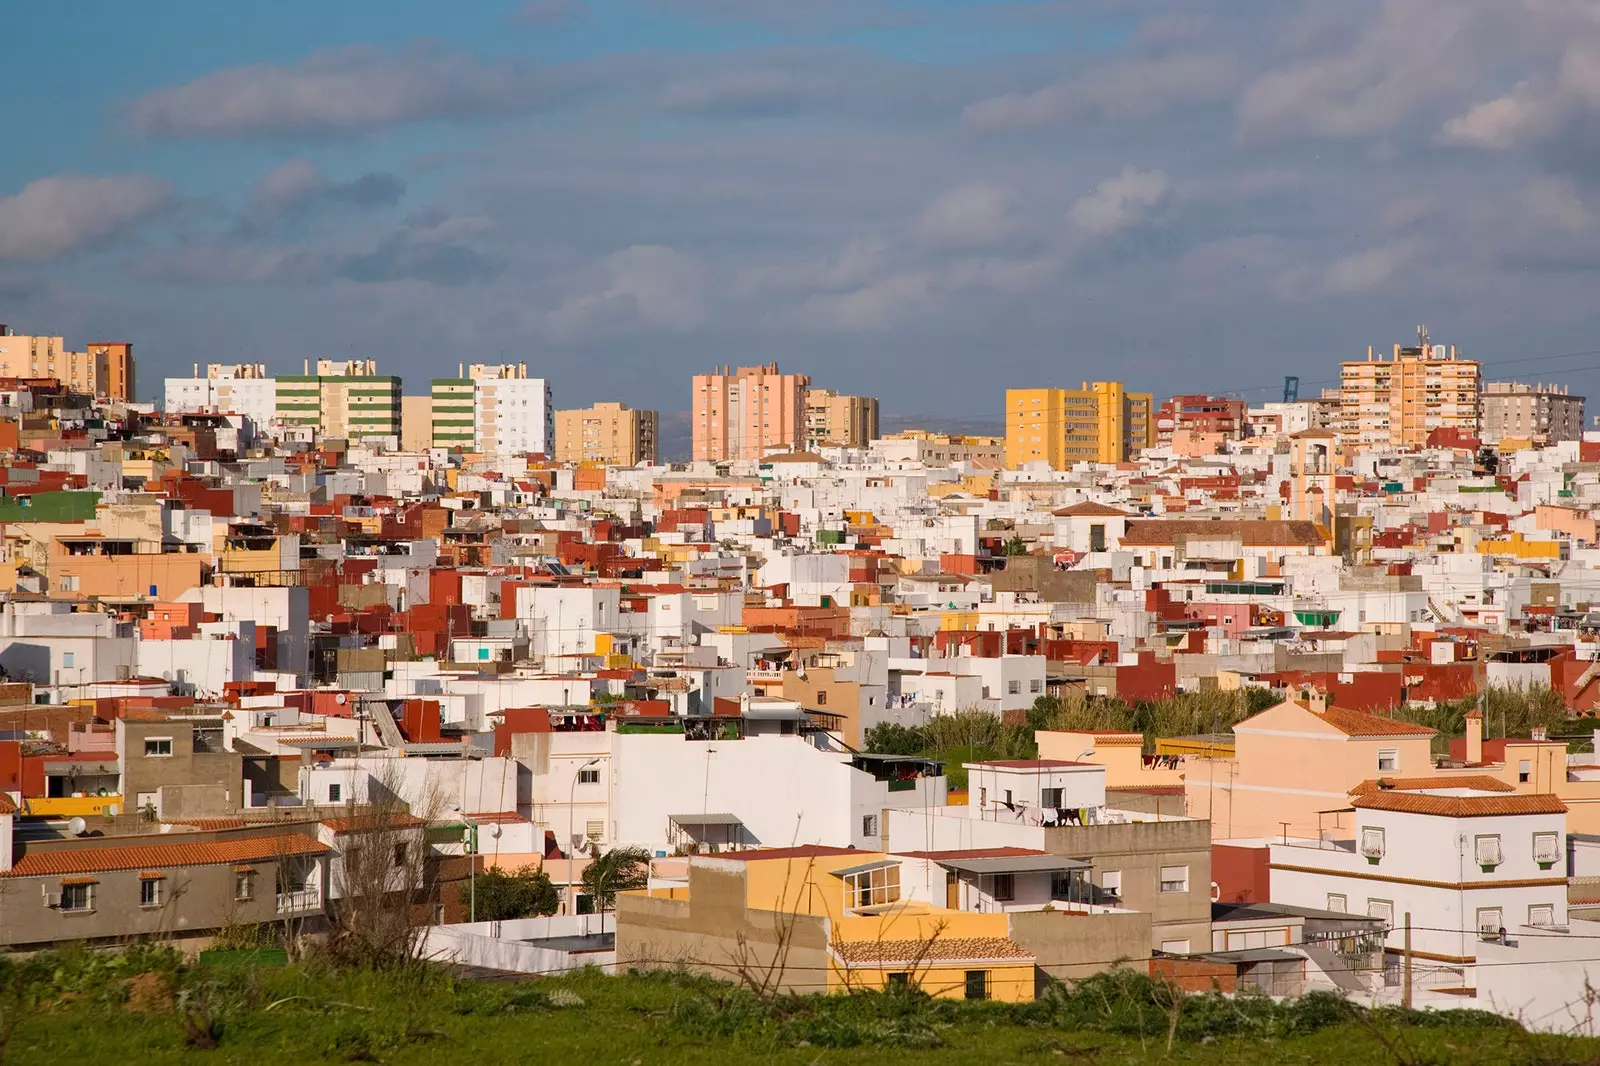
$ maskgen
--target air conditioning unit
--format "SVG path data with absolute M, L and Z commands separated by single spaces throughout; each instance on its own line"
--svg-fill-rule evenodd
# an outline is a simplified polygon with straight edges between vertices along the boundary
M 48 886 L 42 886 L 43 897 L 45 906 L 50 909 L 59 909 L 60 903 L 60 892 L 52 892 Z

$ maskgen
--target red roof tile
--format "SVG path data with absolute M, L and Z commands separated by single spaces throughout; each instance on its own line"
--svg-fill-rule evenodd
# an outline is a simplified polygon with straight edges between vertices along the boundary
M 1548 794 L 1522 794 L 1486 796 L 1442 796 L 1409 792 L 1382 792 L 1358 797 L 1352 801 L 1352 806 L 1359 809 L 1370 809 L 1458 818 L 1566 813 L 1567 807 L 1558 797 Z
M 0 877 L 22 877 L 91 872 L 236 863 L 245 860 L 269 860 L 283 856 L 327 853 L 332 849 L 308 836 L 296 832 L 221 841 L 203 841 L 103 846 L 46 851 L 38 850 L 26 853 L 8 871 L 0 872 Z
M 763 849 L 734 852 L 724 852 L 714 857 L 721 859 L 740 861 L 750 861 L 774 859 L 823 858 L 864 853 L 851 849 L 814 845 L 786 848 Z
M 1434 736 L 1438 731 L 1430 727 L 1353 710 L 1337 708 L 1329 708 L 1318 715 L 1325 722 L 1346 735 L 1358 737 L 1377 736 Z
M 835 944 L 834 951 L 843 962 L 855 964 L 899 964 L 917 961 L 939 961 L 943 962 L 1003 960 L 1021 963 L 1032 961 L 1036 957 L 1008 937 L 961 937 L 931 939 L 875 940 L 847 941 Z
M 1409 777 L 1390 777 L 1366 780 L 1349 790 L 1348 795 L 1364 795 L 1390 791 L 1410 791 L 1453 788 L 1508 793 L 1515 792 L 1515 787 L 1499 779 L 1486 775 L 1456 775 L 1452 776 Z

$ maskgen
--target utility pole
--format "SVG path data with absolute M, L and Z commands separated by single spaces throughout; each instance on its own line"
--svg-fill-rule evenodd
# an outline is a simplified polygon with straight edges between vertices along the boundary
M 1412 929 L 1411 912 L 1407 911 L 1404 915 L 1404 942 L 1402 1007 L 1408 1010 L 1412 1009 L 1413 997 L 1413 967 L 1412 944 Z

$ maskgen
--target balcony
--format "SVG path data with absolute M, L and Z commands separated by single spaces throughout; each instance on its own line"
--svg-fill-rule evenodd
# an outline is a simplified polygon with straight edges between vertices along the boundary
M 321 911 L 321 891 L 316 885 L 311 885 L 277 893 L 277 912 L 281 915 L 290 915 Z

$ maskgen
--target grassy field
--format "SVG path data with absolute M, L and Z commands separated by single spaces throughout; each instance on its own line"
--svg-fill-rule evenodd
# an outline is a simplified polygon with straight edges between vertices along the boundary
M 1105 975 L 1027 1006 L 939 1001 L 902 993 L 767 1002 L 724 984 L 672 975 L 605 977 L 593 972 L 522 984 L 466 981 L 436 970 L 402 974 L 330 971 L 314 965 L 276 969 L 177 965 L 171 954 L 146 948 L 130 962 L 85 953 L 48 957 L 6 969 L 0 1030 L 0 1063 L 12 1064 L 92 1062 L 265 1064 L 321 1062 L 614 1063 L 884 1063 L 887 1057 L 921 1063 L 1144 1062 L 1255 1064 L 1591 1063 L 1600 1061 L 1600 1040 L 1531 1035 L 1500 1019 L 1470 1011 L 1436 1015 L 1355 1012 L 1334 998 L 1315 996 L 1290 1004 L 1200 996 L 1178 997 L 1136 974 Z

